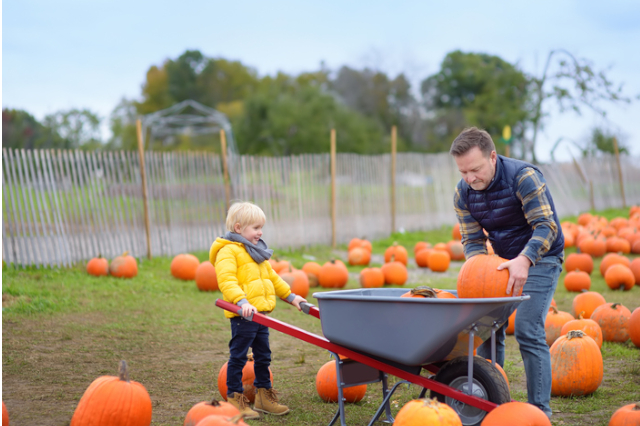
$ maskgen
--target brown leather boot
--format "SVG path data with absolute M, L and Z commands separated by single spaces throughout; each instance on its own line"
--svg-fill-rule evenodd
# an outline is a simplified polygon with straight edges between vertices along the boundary
M 242 393 L 235 392 L 227 395 L 227 402 L 228 402 L 235 407 L 244 415 L 243 419 L 245 420 L 256 419 L 260 417 L 260 414 L 250 408 L 250 402 L 246 396 Z
M 278 399 L 276 391 L 272 388 L 268 389 L 264 388 L 258 388 L 256 391 L 256 396 L 254 408 L 256 411 L 260 411 L 266 413 L 277 415 L 282 415 L 286 414 L 291 410 L 286 406 L 278 403 Z

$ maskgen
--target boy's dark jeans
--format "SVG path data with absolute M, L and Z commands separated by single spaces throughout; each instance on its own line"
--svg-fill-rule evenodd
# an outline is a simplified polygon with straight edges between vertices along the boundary
M 255 377 L 254 384 L 255 388 L 262 388 L 271 389 L 270 373 L 269 369 L 271 358 L 271 353 L 269 345 L 269 328 L 241 317 L 234 317 L 230 319 L 231 325 L 232 337 L 229 344 L 230 356 L 227 367 L 227 394 L 234 392 L 243 392 L 242 377 L 242 371 L 247 361 L 247 353 L 250 346 L 253 350 L 254 366 Z

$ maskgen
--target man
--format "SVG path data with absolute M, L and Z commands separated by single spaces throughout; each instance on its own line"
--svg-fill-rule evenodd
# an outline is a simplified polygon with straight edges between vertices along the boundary
M 549 348 L 546 343 L 544 323 L 556 288 L 564 255 L 564 239 L 552 198 L 542 174 L 536 167 L 525 162 L 497 155 L 493 141 L 486 131 L 473 127 L 464 130 L 452 143 L 450 153 L 454 158 L 462 177 L 455 189 L 454 205 L 459 224 L 466 258 L 487 253 L 485 230 L 495 253 L 508 260 L 499 266 L 499 270 L 508 269 L 510 275 L 506 290 L 508 294 L 517 296 L 523 293 L 531 298 L 518 306 L 515 322 L 515 337 L 519 344 L 527 379 L 528 402 L 540 408 L 550 417 L 551 369 Z M 502 366 L 504 362 L 505 325 L 497 333 L 497 348 L 496 361 Z M 478 350 L 478 355 L 490 359 L 490 341 L 486 341 Z

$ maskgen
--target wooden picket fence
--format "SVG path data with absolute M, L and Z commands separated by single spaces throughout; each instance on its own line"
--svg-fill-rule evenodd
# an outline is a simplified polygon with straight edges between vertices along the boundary
M 99 255 L 112 258 L 126 251 L 139 258 L 147 255 L 146 233 L 139 158 L 137 152 L 85 152 L 77 150 L 25 150 L 3 149 L 2 170 L 3 223 L 2 246 L 3 261 L 18 265 L 67 266 Z M 229 160 L 232 200 L 249 200 L 261 206 L 267 217 L 264 238 L 271 247 L 299 247 L 332 243 L 330 154 L 306 154 L 283 157 L 232 156 Z M 172 256 L 179 253 L 207 250 L 215 238 L 224 234 L 226 209 L 225 185 L 221 158 L 217 154 L 200 152 L 146 152 L 144 157 L 148 198 L 151 250 L 152 256 Z M 354 237 L 378 238 L 388 236 L 392 231 L 391 155 L 336 154 L 336 241 L 344 244 Z M 600 209 L 640 203 L 640 160 L 621 156 L 620 175 L 615 156 L 541 166 L 560 216 L 575 215 L 591 208 Z M 396 231 L 426 230 L 454 224 L 456 220 L 452 205 L 454 187 L 460 177 L 454 162 L 447 153 L 437 154 L 399 153 L 397 157 L 394 208 Z

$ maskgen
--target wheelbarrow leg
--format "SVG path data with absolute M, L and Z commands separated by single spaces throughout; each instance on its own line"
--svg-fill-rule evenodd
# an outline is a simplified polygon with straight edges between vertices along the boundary
M 330 421 L 329 426 L 333 426 L 339 417 L 341 426 L 346 426 L 345 415 L 343 388 L 344 383 L 342 376 L 342 361 L 337 353 L 333 353 L 335 358 L 336 366 L 336 376 L 338 391 L 338 401 L 339 407 L 331 422 Z
M 469 334 L 468 371 L 467 394 L 472 395 L 473 393 L 473 373 L 474 357 L 473 353 L 475 348 L 474 347 L 474 339 L 475 331 L 477 331 L 477 328 L 475 324 L 473 324 L 470 329 Z
M 384 375 L 383 382 L 383 394 L 385 394 L 383 401 L 374 415 L 371 421 L 368 426 L 372 426 L 379 419 L 382 414 L 383 410 L 385 411 L 386 419 L 381 422 L 392 424 L 395 421 L 391 413 L 390 406 L 389 402 L 392 396 L 398 387 L 403 384 L 409 384 L 411 383 L 405 380 L 399 381 L 393 386 L 391 390 L 387 390 L 387 380 L 386 373 L 380 372 Z

